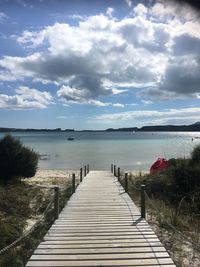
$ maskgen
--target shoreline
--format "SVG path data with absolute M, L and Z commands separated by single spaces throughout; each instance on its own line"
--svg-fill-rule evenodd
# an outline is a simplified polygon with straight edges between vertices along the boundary
M 54 184 L 56 183 L 61 184 L 65 184 L 70 178 L 73 172 L 78 178 L 80 171 L 81 170 L 65 169 L 38 169 L 35 175 L 36 176 L 34 176 L 30 178 L 26 178 L 25 181 L 26 181 L 30 184 Z M 130 176 L 138 176 L 146 174 L 150 173 L 149 172 L 145 170 L 141 171 L 133 170 L 127 170 L 128 173 L 132 175 Z

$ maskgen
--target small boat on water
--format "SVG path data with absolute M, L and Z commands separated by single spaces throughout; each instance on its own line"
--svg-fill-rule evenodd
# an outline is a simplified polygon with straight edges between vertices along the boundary
M 69 136 L 68 139 L 70 141 L 74 140 L 76 138 L 72 136 Z

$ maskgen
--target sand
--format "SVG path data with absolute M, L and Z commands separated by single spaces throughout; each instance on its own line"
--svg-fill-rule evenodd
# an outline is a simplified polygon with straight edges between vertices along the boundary
M 75 173 L 77 179 L 77 183 L 79 179 L 79 174 L 80 174 L 79 170 L 59 169 L 38 169 L 35 176 L 31 178 L 25 179 L 25 181 L 29 184 L 34 185 L 53 186 L 51 185 L 58 186 L 56 185 L 60 186 L 65 185 L 72 179 L 72 174 Z M 146 174 L 149 172 L 145 171 L 136 171 L 130 170 L 126 172 L 130 173 L 133 176 L 137 176 Z
M 37 185 L 41 185 L 45 186 L 52 185 L 56 186 L 57 185 L 66 185 L 66 184 L 72 176 L 72 173 L 75 173 L 77 177 L 79 173 L 79 171 L 75 170 L 66 170 L 62 169 L 62 170 L 55 169 L 51 169 L 45 170 L 39 169 L 34 177 L 26 179 L 25 179 L 28 184 Z

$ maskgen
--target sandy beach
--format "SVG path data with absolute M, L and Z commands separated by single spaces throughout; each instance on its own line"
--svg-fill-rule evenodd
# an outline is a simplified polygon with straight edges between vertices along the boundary
M 25 179 L 29 184 L 51 185 L 65 185 L 71 178 L 74 172 L 77 178 L 79 175 L 79 170 L 59 169 L 38 169 L 35 176 L 31 178 Z M 147 171 L 139 171 L 129 170 L 128 173 L 131 173 L 131 175 L 136 176 L 147 174 Z
M 40 185 L 65 185 L 69 180 L 72 176 L 72 173 L 75 173 L 77 177 L 79 175 L 79 171 L 77 170 L 56 169 L 47 169 L 49 170 L 38 169 L 35 176 L 31 178 L 25 179 L 29 184 Z

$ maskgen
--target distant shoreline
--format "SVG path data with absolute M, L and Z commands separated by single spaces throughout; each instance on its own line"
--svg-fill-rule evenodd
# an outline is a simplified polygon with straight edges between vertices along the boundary
M 20 132 L 67 132 L 71 133 L 76 132 L 200 132 L 200 122 L 197 122 L 197 123 L 189 125 L 162 125 L 148 126 L 144 126 L 140 128 L 136 127 L 128 127 L 120 128 L 114 129 L 116 128 L 110 128 L 103 130 L 86 130 L 64 129 L 64 130 L 60 128 L 50 129 L 42 129 L 22 128 L 14 128 L 0 127 L 0 131 L 1 133 Z

